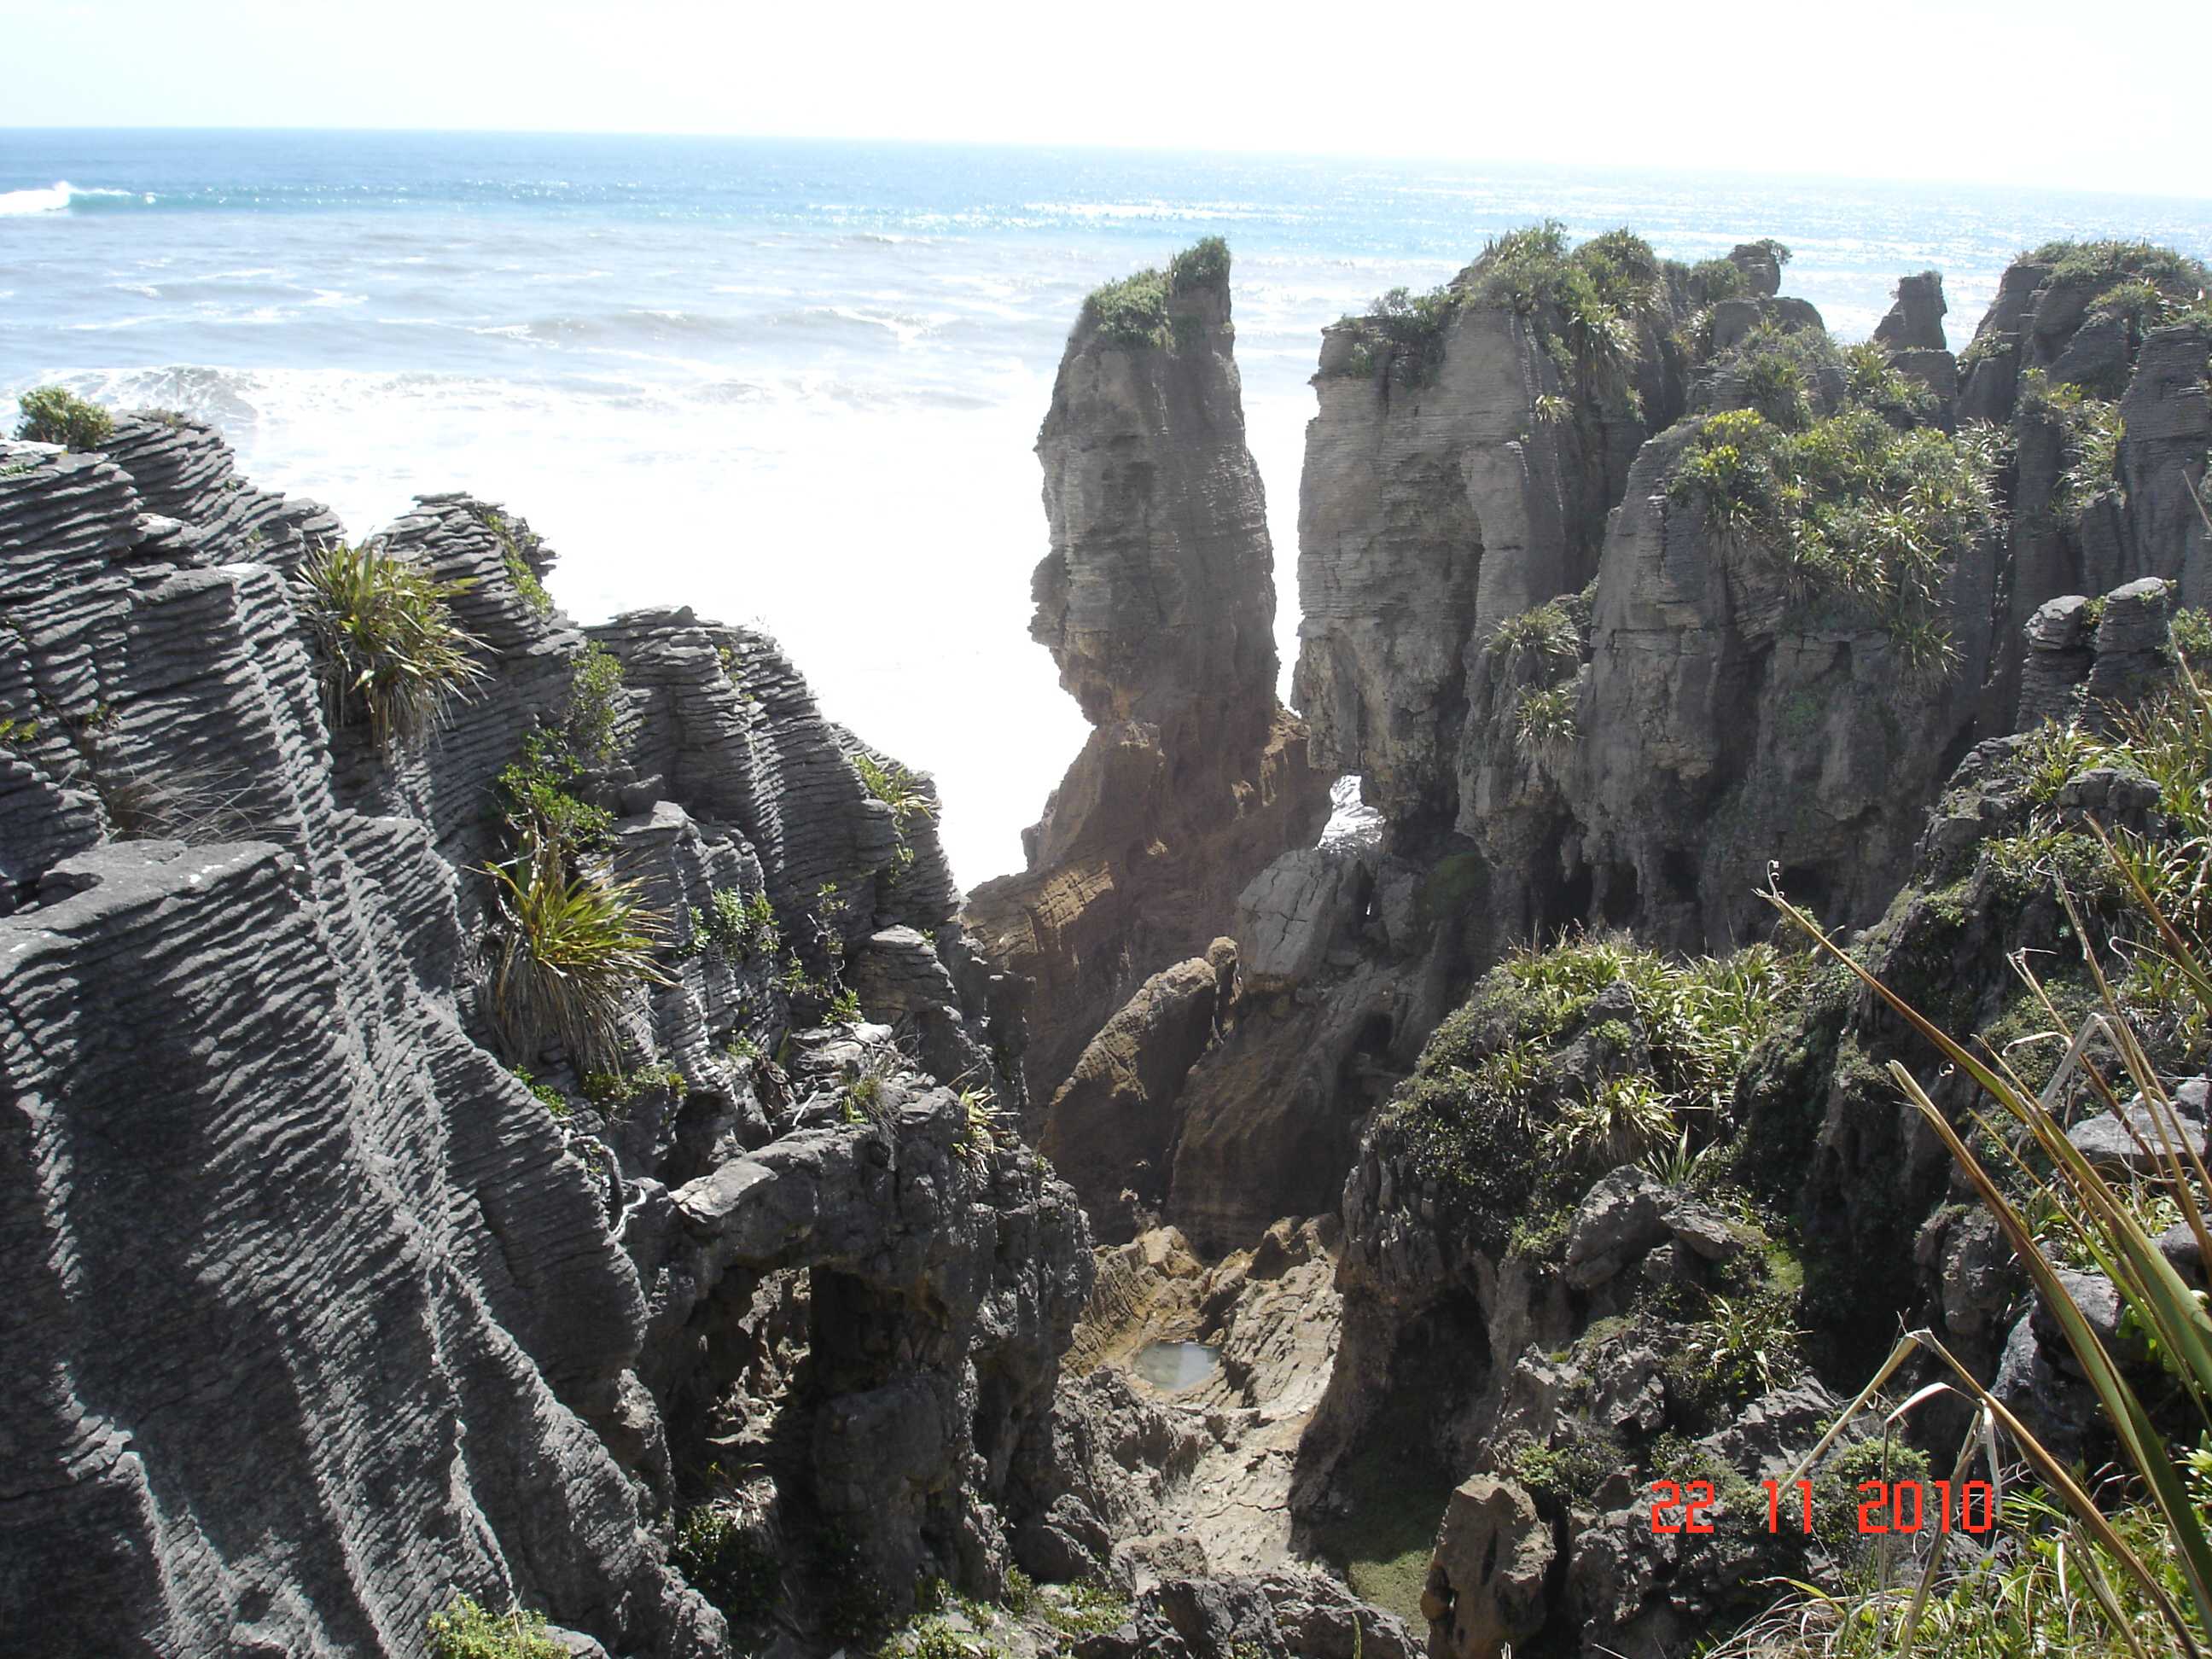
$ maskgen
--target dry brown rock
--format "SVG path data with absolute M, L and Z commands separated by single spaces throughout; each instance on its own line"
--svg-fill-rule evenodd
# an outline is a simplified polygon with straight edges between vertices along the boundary
M 1111 1018 L 1085 1049 L 1072 1074 L 1047 1105 L 1040 1148 L 1077 1192 L 1102 1241 L 1129 1238 L 1164 1206 L 1171 1152 L 1181 1120 L 1177 1106 L 1185 1077 L 1213 1039 L 1225 1003 L 1224 970 L 1234 975 L 1234 946 L 1224 939 L 1216 958 L 1194 957 L 1154 975 Z
M 1541 1626 L 1546 1614 L 1545 1581 L 1555 1552 L 1549 1528 L 1541 1522 L 1528 1495 L 1515 1484 L 1475 1475 L 1455 1488 L 1448 1504 L 1422 1596 L 1422 1612 L 1431 1621 L 1426 1651 L 1431 1659 L 1498 1659 L 1513 1642 L 1524 1640 Z

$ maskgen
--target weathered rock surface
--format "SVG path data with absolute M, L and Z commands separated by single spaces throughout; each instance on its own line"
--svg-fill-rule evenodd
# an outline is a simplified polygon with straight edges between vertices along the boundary
M 1362 1603 L 1325 1575 L 1283 1572 L 1260 1577 L 1176 1578 L 1164 1582 L 1143 1592 L 1128 1622 L 1111 1632 L 1085 1638 L 1073 1650 L 1079 1659 L 1240 1659 L 1257 1654 L 1273 1659 L 1414 1659 L 1421 1649 L 1402 1622 Z
M 927 820 L 898 830 L 772 641 L 676 612 L 640 613 L 593 631 L 625 671 L 611 696 L 611 746 L 573 786 L 610 813 L 613 860 L 674 922 L 661 985 L 626 1012 L 635 1077 L 618 1091 L 580 1076 L 560 1049 L 512 1057 L 538 1091 L 493 1057 L 480 988 L 487 860 L 506 855 L 496 775 L 569 716 L 584 635 L 516 585 L 553 562 L 525 522 L 463 496 L 427 498 L 384 539 L 447 580 L 490 678 L 431 744 L 380 757 L 357 726 L 331 732 L 286 574 L 336 523 L 236 480 L 221 442 L 197 422 L 124 418 L 105 457 L 0 442 L 0 699 L 16 733 L 0 775 L 0 1066 L 6 1074 L 0 1249 L 15 1279 L 5 1346 L 28 1385 L 0 1405 L 0 1624 L 52 1653 L 419 1653 L 428 1615 L 457 1592 L 540 1608 L 577 1641 L 621 1655 L 727 1653 L 726 1622 L 668 1564 L 671 1505 L 752 1501 L 794 1541 L 842 1521 L 854 1570 L 879 1579 L 894 1607 L 922 1571 L 991 1590 L 1024 1515 L 1000 1504 L 1024 1440 L 1048 1435 L 1055 1370 L 1091 1276 L 1085 1225 L 1066 1188 L 945 1085 L 1021 1099 L 991 1055 L 1018 1046 L 1019 1006 L 952 921 L 955 898 Z M 805 1031 L 773 949 L 708 942 L 701 929 L 717 895 L 771 901 L 782 939 L 831 975 L 843 962 L 900 1030 Z M 720 1470 L 714 1443 L 772 1446 L 743 1476 Z M 848 1107 L 865 1076 L 875 1115 Z
M 1184 1571 L 1247 1576 L 1301 1569 L 1288 1499 L 1303 1437 L 1327 1387 L 1336 1352 L 1342 1305 L 1334 1288 L 1337 1231 L 1333 1218 L 1298 1224 L 1283 1219 L 1267 1230 L 1257 1246 L 1202 1267 L 1174 1229 L 1158 1229 L 1098 1255 L 1097 1283 L 1074 1339 L 1055 1413 L 1055 1465 L 1030 1477 L 1062 1495 L 1066 1534 L 1081 1537 L 1085 1526 L 1105 1539 L 1083 1571 L 1107 1573 L 1139 1590 Z M 1185 1389 L 1165 1394 L 1141 1378 L 1134 1361 L 1152 1342 L 1202 1342 L 1218 1352 L 1218 1369 Z
M 1218 278 L 1175 276 L 1162 343 L 1131 343 L 1105 331 L 1089 311 L 1071 335 L 1038 443 L 1053 547 L 1034 577 L 1034 635 L 1047 646 L 1094 730 L 1025 843 L 1030 869 L 976 888 L 965 911 L 994 960 L 1037 981 L 1024 1068 L 1037 1103 L 1047 1106 L 1107 1019 L 1151 974 L 1197 955 L 1227 928 L 1237 892 L 1273 856 L 1313 840 L 1327 815 L 1328 779 L 1308 766 L 1305 728 L 1275 701 L 1274 592 L 1261 483 L 1245 441 L 1225 266 Z
M 1431 1659 L 1497 1659 L 1516 1642 L 1523 1642 L 1541 1629 L 1546 1616 L 1546 1582 L 1555 1553 L 1550 1528 L 1541 1522 L 1528 1494 L 1511 1484 L 1475 1475 L 1455 1489 L 1444 1516 L 1423 1593 L 1422 1609 L 1431 1626 L 1427 1650 Z
M 1908 350 L 1944 350 L 1948 343 L 1942 320 L 1948 310 L 1940 272 L 1928 270 L 1899 278 L 1892 308 L 1876 325 L 1873 337 L 1895 352 Z
M 1664 340 L 1666 317 L 1635 319 L 1642 361 L 1638 386 L 1648 419 L 1578 410 L 1571 419 L 1539 419 L 1538 400 L 1571 391 L 1546 346 L 1559 319 L 1472 302 L 1457 307 L 1443 327 L 1434 370 L 1407 376 L 1364 320 L 1352 319 L 1325 330 L 1316 385 L 1320 410 L 1308 429 L 1299 513 L 1300 647 L 1292 698 L 1310 724 L 1316 764 L 1364 776 L 1370 799 L 1397 825 L 1428 817 L 1449 824 L 1455 809 L 1453 758 L 1466 710 L 1465 678 L 1475 648 L 1503 620 L 1584 586 L 1596 570 L 1606 519 L 1644 437 L 1680 413 L 1683 390 Z M 1479 261 L 1454 282 L 1465 289 L 1483 270 Z M 1374 368 L 1353 373 L 1362 353 Z
M 1101 1239 L 1120 1243 L 1156 1218 L 1162 1209 L 1179 1121 L 1178 1100 L 1187 1074 L 1214 1039 L 1233 994 L 1237 958 L 1232 941 L 1218 939 L 1208 954 L 1176 965 L 1150 977 L 1093 1038 L 1047 1109 L 1039 1148 L 1075 1188 Z

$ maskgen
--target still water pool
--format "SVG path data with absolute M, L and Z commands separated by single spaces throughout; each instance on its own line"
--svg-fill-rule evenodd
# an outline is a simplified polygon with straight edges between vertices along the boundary
M 1219 1368 L 1219 1350 L 1206 1345 L 1188 1341 L 1155 1341 L 1146 1346 L 1135 1357 L 1133 1365 L 1138 1375 L 1156 1388 L 1171 1392 L 1190 1387 L 1212 1376 Z

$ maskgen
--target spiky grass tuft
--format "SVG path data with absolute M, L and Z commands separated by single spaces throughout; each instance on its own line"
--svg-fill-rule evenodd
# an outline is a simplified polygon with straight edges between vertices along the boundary
M 665 940 L 665 921 L 641 902 L 637 886 L 589 865 L 574 866 L 556 841 L 527 836 L 513 863 L 489 866 L 497 913 L 492 932 L 491 1014 L 509 1058 L 526 1064 L 557 1038 L 580 1073 L 621 1073 L 627 1047 L 623 1018 L 630 995 L 639 985 L 670 983 L 653 954 Z
M 484 643 L 459 626 L 447 602 L 467 588 L 465 583 L 441 581 L 414 562 L 368 544 L 326 546 L 310 555 L 301 567 L 295 587 L 297 609 L 315 649 L 326 718 L 334 732 L 366 717 L 375 744 L 384 750 L 420 744 L 435 731 L 455 703 L 489 676 L 474 654 Z

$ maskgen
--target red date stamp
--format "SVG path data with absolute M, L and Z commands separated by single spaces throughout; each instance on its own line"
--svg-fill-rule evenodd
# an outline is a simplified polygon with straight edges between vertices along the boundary
M 1976 1534 L 1991 1531 L 1996 1521 L 1994 1490 L 1989 1481 L 1967 1481 L 1955 1490 L 1949 1480 L 1865 1481 L 1858 1483 L 1857 1531 L 1863 1534 L 1960 1530 Z M 1719 1502 L 1712 1483 L 1702 1480 L 1681 1483 L 1662 1479 L 1651 1481 L 1650 1529 L 1655 1534 L 1711 1534 L 1714 1513 Z M 1776 1534 L 1789 1523 L 1808 1535 L 1814 1529 L 1814 1485 L 1808 1479 L 1784 1484 L 1770 1479 L 1761 1482 L 1766 1498 L 1765 1529 Z

